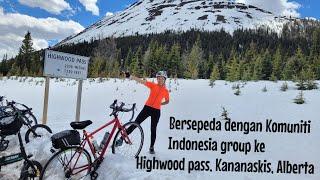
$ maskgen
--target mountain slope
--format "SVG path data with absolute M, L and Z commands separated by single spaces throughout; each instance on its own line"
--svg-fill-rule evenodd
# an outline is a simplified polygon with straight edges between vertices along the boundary
M 290 21 L 290 19 L 285 17 L 278 17 L 273 14 L 258 7 L 247 5 L 241 3 L 225 2 L 216 2 L 216 0 L 140 0 L 129 7 L 125 10 L 110 17 L 105 18 L 92 25 L 77 35 L 71 36 L 59 43 L 58 45 L 88 41 L 95 39 L 101 39 L 107 37 L 118 37 L 139 34 L 144 34 L 159 33 L 167 31 L 173 31 L 177 32 L 195 29 L 206 31 L 224 30 L 231 33 L 235 30 L 240 28 L 247 29 L 254 29 L 263 26 L 268 27 L 276 32 L 280 32 L 284 24 Z

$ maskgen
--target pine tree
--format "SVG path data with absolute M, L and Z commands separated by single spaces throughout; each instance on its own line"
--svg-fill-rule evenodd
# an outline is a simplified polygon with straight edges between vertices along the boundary
M 242 66 L 244 66 L 243 69 L 244 69 L 241 80 L 246 81 L 250 81 L 252 78 L 252 74 L 251 70 L 250 63 L 247 63 Z
M 267 92 L 267 87 L 265 85 L 262 90 L 262 92 Z
M 282 73 L 282 79 L 287 80 L 293 80 L 295 74 L 301 72 L 297 70 L 298 65 L 297 67 L 298 62 L 297 58 L 294 56 L 292 57 L 290 57 L 288 61 L 286 63 Z
M 312 65 L 309 65 L 306 69 L 306 71 L 304 71 L 304 75 L 302 76 L 304 76 L 306 81 L 305 85 L 307 90 L 317 89 L 318 87 L 317 88 L 317 83 L 315 82 L 316 78 L 316 74 L 313 72 L 313 68 Z
M 20 68 L 23 72 L 25 67 L 27 69 L 24 71 L 28 71 L 31 67 L 32 52 L 33 53 L 35 51 L 33 47 L 33 41 L 32 43 L 31 33 L 28 31 L 25 35 L 24 39 L 20 48 L 19 54 L 21 57 L 23 62 L 20 64 Z
M 20 70 L 17 64 L 16 63 L 12 63 L 14 64 L 11 66 L 11 68 L 8 73 L 7 76 L 15 76 L 19 75 L 20 71 Z
M 245 52 L 245 56 L 244 58 L 247 62 L 251 62 L 255 60 L 255 56 L 258 54 L 257 51 L 257 47 L 256 43 L 252 42 L 251 42 L 249 46 L 249 49 Z
M 147 50 L 145 52 L 143 56 L 143 60 L 141 61 L 143 61 L 144 69 L 144 74 L 145 72 L 144 76 L 148 77 L 152 76 L 150 65 L 150 61 L 152 61 L 151 56 L 151 50 L 150 45 Z
M 133 55 L 132 50 L 130 47 L 129 49 L 126 56 L 125 60 L 125 64 L 124 67 L 126 71 L 130 69 L 130 65 L 133 58 Z
M 302 89 L 294 100 L 294 103 L 299 104 L 304 104 L 305 103 L 305 99 L 303 95 L 303 92 Z
M 209 85 L 212 87 L 213 87 L 214 83 L 216 80 L 220 79 L 220 75 L 219 70 L 217 65 L 214 65 L 212 69 L 212 71 L 210 77 L 210 81 Z
M 281 76 L 282 66 L 282 57 L 280 48 L 278 47 L 276 52 L 273 58 L 272 69 L 272 74 L 270 80 L 271 80 L 275 81 L 280 80 Z
M 168 55 L 166 49 L 166 47 L 161 45 L 157 48 L 156 53 L 156 61 L 155 61 L 157 65 L 156 72 L 162 70 L 166 70 L 168 68 L 167 65 L 168 59 Z
M 296 52 L 295 55 L 296 59 L 295 60 L 294 69 L 297 71 L 295 72 L 300 72 L 304 67 L 305 69 L 306 63 L 306 58 L 302 51 L 303 50 L 299 47 Z
M 135 75 L 140 77 L 144 75 L 145 74 L 143 70 L 142 57 L 142 49 L 140 46 L 134 56 L 133 61 L 131 63 L 130 68 L 130 72 L 131 72 Z
M 95 78 L 99 77 L 99 76 L 101 73 L 102 69 L 103 59 L 99 56 L 97 57 L 93 57 L 92 59 L 92 63 L 90 67 L 89 65 L 89 71 L 90 77 L 94 77 Z
M 170 70 L 168 71 L 168 75 L 169 74 L 174 77 L 174 76 L 181 77 L 181 65 L 182 67 L 181 61 L 182 63 L 180 52 L 181 48 L 179 44 L 175 43 L 171 48 L 170 55 L 169 54 L 170 64 Z
M 116 59 L 113 64 L 112 73 L 111 72 L 111 77 L 118 78 L 120 77 L 120 65 L 118 61 Z
M 226 78 L 227 69 L 225 63 L 226 65 L 225 60 L 222 54 L 223 53 L 220 53 L 217 58 L 217 64 L 219 71 L 221 81 L 222 80 Z
M 240 66 L 234 50 L 232 50 L 231 55 L 231 60 L 228 61 L 231 62 L 227 65 L 228 71 L 226 80 L 233 82 L 239 80 L 240 80 Z
M 8 58 L 6 53 L 3 57 L 2 61 L 0 61 L 0 72 L 2 75 L 6 75 L 8 72 L 9 71 L 7 66 L 7 62 Z
M 198 70 L 200 62 L 202 62 L 203 58 L 203 54 L 202 50 L 200 46 L 200 38 L 198 38 L 198 39 L 193 46 L 190 53 L 187 56 L 185 62 L 185 70 L 184 75 L 186 78 L 197 79 L 198 77 L 199 70 Z
M 261 75 L 261 80 L 269 80 L 272 72 L 272 66 L 271 61 L 272 63 L 272 57 L 268 49 L 267 48 L 262 58 L 262 63 L 261 61 L 262 65 L 261 73 L 262 77 Z
M 261 56 L 257 56 L 254 63 L 254 68 L 253 75 L 252 79 L 255 80 L 261 80 L 263 76 L 263 65 L 262 61 L 263 61 Z
M 320 53 L 320 28 L 318 28 L 314 30 L 312 34 L 312 42 L 310 54 L 311 57 L 319 57 Z

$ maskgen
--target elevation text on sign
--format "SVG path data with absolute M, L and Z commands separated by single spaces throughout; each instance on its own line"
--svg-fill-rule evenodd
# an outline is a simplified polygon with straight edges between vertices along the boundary
M 65 53 L 50 50 L 46 50 L 45 54 L 44 73 L 45 76 L 54 77 L 60 77 L 78 79 L 86 79 L 88 70 L 89 57 L 87 57 L 76 55 Z

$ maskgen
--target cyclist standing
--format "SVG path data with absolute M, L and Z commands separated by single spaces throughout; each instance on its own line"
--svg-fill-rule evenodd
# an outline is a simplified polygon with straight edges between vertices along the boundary
M 141 111 L 137 117 L 135 121 L 136 123 L 140 124 L 146 119 L 151 116 L 151 142 L 149 151 L 151 155 L 155 153 L 154 148 L 154 146 L 156 139 L 157 124 L 158 124 L 160 117 L 160 110 L 162 105 L 167 105 L 169 102 L 169 92 L 165 85 L 165 82 L 167 78 L 167 74 L 166 71 L 160 71 L 156 74 L 157 82 L 158 83 L 154 83 L 134 76 L 127 72 L 126 73 L 126 77 L 134 80 L 144 85 L 150 89 L 150 93 L 148 98 L 143 109 Z M 127 133 L 129 134 L 133 131 L 135 127 L 132 126 L 127 129 Z M 117 146 L 121 146 L 123 141 L 122 139 L 119 139 L 116 143 Z

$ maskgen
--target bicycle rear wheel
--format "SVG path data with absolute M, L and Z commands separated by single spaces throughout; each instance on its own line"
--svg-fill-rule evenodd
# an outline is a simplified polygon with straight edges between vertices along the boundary
M 90 173 L 90 169 L 92 163 L 90 155 L 87 150 L 86 150 L 81 147 L 77 146 L 73 146 L 59 151 L 52 156 L 49 160 L 44 167 L 42 173 L 41 171 L 40 179 L 42 180 L 73 179 L 80 179 L 84 177 Z
M 128 122 L 122 126 L 123 128 L 124 129 L 119 129 L 114 138 L 112 146 L 112 153 L 116 154 L 114 153 L 120 154 L 126 157 L 137 157 L 139 154 L 142 148 L 144 139 L 144 135 L 142 127 L 137 123 L 133 122 Z M 126 130 L 130 127 L 131 125 L 135 128 L 133 132 L 129 135 L 127 136 Z M 123 140 L 123 142 L 121 146 L 116 146 L 116 141 L 120 139 L 121 137 Z

